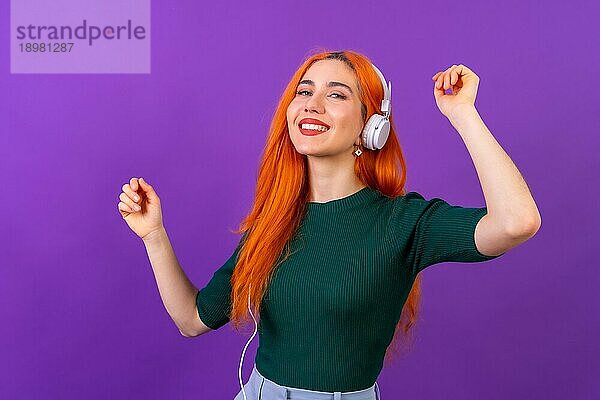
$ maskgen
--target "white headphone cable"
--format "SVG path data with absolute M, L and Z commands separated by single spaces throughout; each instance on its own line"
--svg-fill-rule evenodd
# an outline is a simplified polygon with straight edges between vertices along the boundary
M 241 387 L 242 393 L 243 391 L 244 400 L 247 400 L 246 396 L 242 379 L 242 368 L 244 356 L 247 348 L 250 343 L 256 334 L 257 330 L 257 322 L 251 310 L 250 305 L 250 289 L 248 292 L 248 309 L 254 321 L 255 325 L 255 329 L 251 337 L 247 343 L 246 344 L 243 350 L 242 355 L 240 362 L 238 373 L 239 382 Z

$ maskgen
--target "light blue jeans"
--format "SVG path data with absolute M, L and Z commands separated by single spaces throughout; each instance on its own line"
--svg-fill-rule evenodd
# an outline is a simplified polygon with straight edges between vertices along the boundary
M 246 396 L 246 400 L 339 400 L 381 400 L 379 389 L 377 382 L 369 388 L 363 390 L 350 392 L 322 392 L 284 386 L 278 384 L 262 376 L 256 368 L 255 363 L 252 372 L 248 382 L 244 385 L 244 389 Z M 244 395 L 241 389 L 233 400 L 244 400 Z

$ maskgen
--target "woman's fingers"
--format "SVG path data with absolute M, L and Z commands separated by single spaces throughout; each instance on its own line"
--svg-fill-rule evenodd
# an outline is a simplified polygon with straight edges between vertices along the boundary
M 139 178 L 138 182 L 141 188 L 147 193 L 151 193 L 153 189 L 151 185 L 145 180 L 143 178 Z
M 138 188 L 139 190 L 138 178 L 132 177 L 130 180 L 129 184 L 131 187 L 133 191 L 137 192 Z
M 160 200 L 154 189 L 147 181 L 142 178 L 138 178 L 138 182 L 142 191 L 142 196 L 144 197 L 148 204 L 160 204 Z
M 129 213 L 133 213 L 134 211 L 126 204 L 122 202 L 119 202 L 118 205 L 118 209 L 123 212 Z
M 445 80 L 447 73 L 448 70 L 444 70 L 446 71 L 442 71 L 438 77 L 436 83 L 436 87 L 440 89 L 442 89 L 445 85 Z
M 127 205 L 134 211 L 140 211 L 141 209 L 141 207 L 132 200 L 126 193 L 122 192 L 119 197 L 120 200 Z
M 133 190 L 130 184 L 124 184 L 122 187 L 122 191 L 130 198 L 135 202 L 138 202 L 140 198 L 136 191 L 137 190 Z
M 443 73 L 441 72 L 442 71 L 438 72 L 432 77 L 432 81 L 433 80 L 435 81 L 439 75 L 439 74 Z
M 452 66 L 448 68 L 445 72 L 444 77 L 444 90 L 446 90 L 450 88 L 451 84 L 450 79 L 451 81 L 451 77 L 452 71 L 456 66 L 457 65 L 452 65 Z
M 442 88 L 446 90 L 457 83 L 459 76 L 456 70 L 459 66 L 455 64 L 450 67 L 444 71 L 441 71 L 435 74 L 432 78 L 435 82 L 435 88 Z

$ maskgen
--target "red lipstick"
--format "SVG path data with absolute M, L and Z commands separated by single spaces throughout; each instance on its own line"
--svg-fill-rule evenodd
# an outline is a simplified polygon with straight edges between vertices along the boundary
M 298 128 L 299 126 L 300 132 L 304 135 L 311 136 L 315 136 L 326 132 L 329 130 L 330 126 L 319 120 L 311 118 L 303 118 L 298 124 Z M 311 124 L 321 126 L 327 128 L 327 130 L 325 131 L 318 130 L 312 129 L 305 129 L 300 126 L 304 124 Z

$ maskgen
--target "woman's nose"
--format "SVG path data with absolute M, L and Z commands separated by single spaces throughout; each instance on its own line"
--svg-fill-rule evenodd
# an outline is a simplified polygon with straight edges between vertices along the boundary
M 323 102 L 320 96 L 317 96 L 313 95 L 308 98 L 305 104 L 305 111 L 315 111 L 323 113 L 324 109 Z

